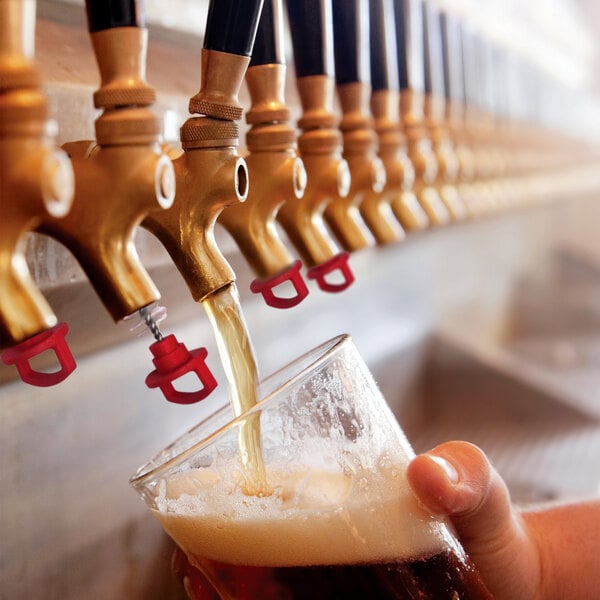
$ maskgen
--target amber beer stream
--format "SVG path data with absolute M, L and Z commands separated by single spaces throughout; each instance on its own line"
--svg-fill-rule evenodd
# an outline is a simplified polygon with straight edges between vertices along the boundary
M 202 303 L 207 313 L 214 331 L 220 356 L 229 387 L 230 404 L 235 417 L 239 417 L 252 409 L 257 402 L 257 393 L 259 386 L 258 368 L 252 345 L 242 311 L 237 287 L 232 283 L 205 298 Z M 249 495 L 265 496 L 271 493 L 267 480 L 261 452 L 260 425 L 260 413 L 253 413 L 248 415 L 240 426 L 239 435 L 240 456 L 242 461 L 244 478 L 243 491 Z
M 445 521 L 426 512 L 411 492 L 405 473 L 414 453 L 349 336 L 340 336 L 312 350 L 262 382 L 258 392 L 262 400 L 231 422 L 227 406 L 176 441 L 138 471 L 130 481 L 155 516 L 196 567 L 189 580 L 193 599 L 258 600 L 359 598 L 363 599 L 488 600 L 492 598 Z M 259 422 L 263 465 L 272 493 L 263 497 L 246 494 L 245 459 L 238 440 L 248 423 Z

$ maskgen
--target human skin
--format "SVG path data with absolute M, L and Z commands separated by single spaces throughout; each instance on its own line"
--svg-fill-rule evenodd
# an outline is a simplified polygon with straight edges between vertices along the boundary
M 479 448 L 467 442 L 452 441 L 443 444 L 415 458 L 408 467 L 408 478 L 413 490 L 423 504 L 435 514 L 449 516 L 456 530 L 457 535 L 496 600 L 594 600 L 600 598 L 600 499 L 520 511 L 512 504 L 506 484 Z

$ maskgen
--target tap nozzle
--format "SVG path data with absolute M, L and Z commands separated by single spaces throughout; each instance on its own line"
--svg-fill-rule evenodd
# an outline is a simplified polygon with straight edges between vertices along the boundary
M 61 218 L 70 211 L 73 195 L 73 172 L 65 153 L 53 146 L 53 131 L 47 116 L 47 100 L 40 87 L 40 77 L 33 60 L 35 17 L 35 3 L 9 0 L 0 3 L 0 176 L 2 200 L 0 206 L 0 347 L 11 346 L 2 355 L 3 362 L 16 365 L 24 381 L 37 385 L 53 385 L 64 379 L 76 366 L 64 338 L 66 324 L 57 324 L 56 316 L 35 284 L 28 268 L 24 254 L 24 237 L 48 217 Z M 31 368 L 29 359 L 47 349 L 54 349 L 61 368 L 56 373 L 39 373 Z
M 251 287 L 252 291 L 263 294 L 267 304 L 280 308 L 288 308 L 297 304 L 307 295 L 308 291 L 300 274 L 301 261 L 295 261 L 277 232 L 276 215 L 283 203 L 296 201 L 303 196 L 308 181 L 302 160 L 297 156 L 295 130 L 289 126 L 290 112 L 285 103 L 284 94 L 286 68 L 285 64 L 260 64 L 247 69 L 246 80 L 253 104 L 245 119 L 252 126 L 246 137 L 249 153 L 246 159 L 249 175 L 252 184 L 246 201 L 229 207 L 220 214 L 219 221 L 234 238 L 241 251 L 257 276 Z M 274 288 L 286 281 L 291 282 L 295 290 L 295 296 L 284 298 L 275 295 Z

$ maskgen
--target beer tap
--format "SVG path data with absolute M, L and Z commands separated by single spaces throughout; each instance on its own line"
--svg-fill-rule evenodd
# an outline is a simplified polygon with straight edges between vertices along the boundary
M 425 97 L 423 32 L 421 0 L 394 0 L 400 91 L 400 106 L 401 118 L 408 143 L 408 152 L 415 170 L 415 179 L 414 190 L 432 225 L 441 225 L 450 222 L 451 215 L 435 187 L 438 169 L 437 161 L 425 122 Z
M 334 198 L 327 206 L 324 214 L 326 221 L 344 249 L 351 252 L 373 244 L 374 240 L 363 219 L 359 209 L 366 197 L 375 194 L 380 197 L 385 185 L 386 175 L 383 163 L 376 153 L 377 141 L 369 106 L 371 92 L 369 48 L 369 11 L 368 0 L 333 0 L 333 29 L 336 85 L 342 111 L 340 126 L 343 138 L 343 156 L 349 164 L 351 180 L 348 196 Z M 371 231 L 379 243 L 388 243 L 403 238 L 405 234 L 387 204 L 388 210 L 369 211 Z
M 316 281 L 323 291 L 335 293 L 346 289 L 355 279 L 348 262 L 349 256 L 347 252 L 341 252 L 326 227 L 323 215 L 328 204 L 337 198 L 347 197 L 350 186 L 350 175 L 348 165 L 341 154 L 341 134 L 337 128 L 338 120 L 333 111 L 335 87 L 333 72 L 333 52 L 331 0 L 287 0 L 287 6 L 294 56 L 296 82 L 302 107 L 302 115 L 298 123 L 302 131 L 298 139 L 298 148 L 307 172 L 307 185 L 303 198 L 297 201 L 284 203 L 278 214 L 278 220 L 308 268 L 307 277 Z
M 144 219 L 143 226 L 157 236 L 169 253 L 188 286 L 195 301 L 200 302 L 213 293 L 235 282 L 235 274 L 218 247 L 214 235 L 215 222 L 224 208 L 246 200 L 248 193 L 248 170 L 245 160 L 238 155 L 239 127 L 237 121 L 244 111 L 237 97 L 249 62 L 263 0 L 249 2 L 214 0 L 210 3 L 202 53 L 201 90 L 188 101 L 191 115 L 180 128 L 180 136 L 183 152 L 173 161 L 177 188 L 174 204 L 168 210 L 154 210 Z
M 294 202 L 303 196 L 306 186 L 306 173 L 302 160 L 297 156 L 295 131 L 290 125 L 290 111 L 285 102 L 286 69 L 283 42 L 283 12 L 282 0 L 265 0 L 249 67 L 245 77 L 253 104 L 245 117 L 251 127 L 246 139 L 249 152 L 246 159 L 251 186 L 246 201 L 234 204 L 221 212 L 218 220 L 234 238 L 244 256 L 258 277 L 251 283 L 251 291 L 262 294 L 267 304 L 279 308 L 288 308 L 299 304 L 309 293 L 300 271 L 302 262 L 293 258 L 278 234 L 275 218 L 283 202 Z M 286 281 L 293 285 L 296 294 L 290 297 L 276 296 L 274 288 Z
M 466 125 L 466 100 L 462 34 L 461 24 L 455 15 L 448 11 L 441 11 L 440 16 L 443 62 L 445 106 L 445 119 L 454 147 L 458 161 L 458 170 L 456 182 L 459 194 L 466 204 L 468 212 L 472 215 L 472 207 L 469 199 L 472 195 L 471 186 L 475 177 L 475 159 Z
M 120 321 L 136 313 L 150 326 L 156 340 L 150 347 L 163 378 L 172 380 L 187 372 L 196 374 L 203 386 L 194 392 L 180 392 L 165 384 L 162 389 L 168 400 L 179 403 L 191 403 L 204 398 L 214 387 L 214 379 L 204 361 L 205 349 L 190 352 L 171 335 L 163 337 L 156 327 L 149 307 L 160 298 L 159 292 L 139 259 L 134 242 L 136 228 L 151 210 L 165 210 L 172 205 L 175 193 L 175 180 L 172 162 L 161 148 L 161 122 L 151 108 L 156 92 L 145 80 L 147 37 L 141 4 L 133 0 L 120 0 L 108 3 L 101 0 L 86 0 L 86 6 L 89 31 L 101 78 L 101 85 L 94 95 L 94 105 L 103 111 L 95 122 L 96 141 L 73 142 L 63 145 L 71 157 L 75 174 L 75 197 L 71 211 L 65 218 L 44 220 L 38 227 L 38 231 L 51 235 L 70 249 L 86 273 L 92 285 L 115 321 Z
M 399 116 L 399 101 L 398 72 L 393 0 L 370 0 L 370 49 L 371 71 L 371 109 L 374 119 L 374 127 L 378 137 L 379 155 L 383 162 L 386 173 L 386 184 L 381 195 L 374 193 L 368 194 L 360 205 L 361 214 L 379 241 L 385 239 L 375 233 L 375 224 L 380 222 L 379 215 L 381 211 L 386 212 L 391 209 L 406 231 L 420 230 L 428 226 L 429 220 L 412 190 L 414 179 L 414 169 L 407 153 L 406 142 Z
M 457 191 L 456 185 L 460 166 L 458 156 L 455 150 L 446 121 L 446 100 L 444 76 L 444 61 L 440 12 L 430 0 L 422 3 L 422 10 L 425 82 L 425 124 L 429 132 L 437 160 L 438 168 L 436 180 L 436 187 L 453 220 L 459 220 L 465 218 L 468 213 L 465 205 Z
M 2 354 L 2 362 L 16 367 L 22 380 L 35 386 L 51 386 L 63 381 L 75 368 L 75 362 L 65 339 L 68 328 L 66 323 L 57 324 L 57 319 L 29 272 L 24 253 L 24 239 L 27 233 L 35 230 L 42 221 L 51 218 L 64 218 L 71 208 L 73 196 L 73 172 L 66 154 L 53 146 L 53 123 L 48 120 L 48 102 L 42 91 L 40 76 L 33 60 L 36 5 L 35 1 L 5 0 L 0 3 L 0 307 L 0 346 L 7 347 Z M 60 368 L 48 373 L 35 370 L 29 360 L 47 350 L 53 351 Z

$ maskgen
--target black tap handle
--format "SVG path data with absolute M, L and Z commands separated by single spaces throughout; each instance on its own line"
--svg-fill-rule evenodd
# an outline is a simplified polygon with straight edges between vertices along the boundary
M 393 0 L 370 0 L 370 46 L 371 68 L 371 83 L 373 91 L 389 89 L 397 90 L 399 86 L 398 79 L 398 69 Z
M 370 82 L 369 37 L 369 13 L 368 0 L 332 0 L 333 16 L 334 48 L 336 83 L 341 84 L 356 82 Z
M 398 63 L 399 85 L 401 90 L 409 89 L 415 91 L 424 91 L 422 20 L 421 0 L 394 0 Z
M 250 66 L 270 64 L 285 64 L 285 53 L 283 45 L 283 13 L 282 0 L 264 0 L 264 3 L 259 23 L 251 59 Z
M 145 27 L 145 18 L 142 0 L 86 0 L 86 8 L 89 32 L 93 33 L 104 30 L 119 27 Z
M 433 6 L 431 2 L 422 2 L 422 12 L 424 73 L 425 92 L 438 97 L 444 97 L 445 93 L 444 86 L 444 66 L 442 46 L 442 41 L 439 17 L 439 12 Z
M 208 50 L 214 50 L 226 53 L 247 56 L 251 55 L 261 12 L 264 0 L 210 0 L 204 40 L 204 48 Z
M 444 67 L 444 87 L 445 97 L 453 102 L 464 103 L 465 99 L 465 89 L 464 66 L 462 46 L 462 32 L 459 21 L 452 15 L 445 12 L 440 12 L 440 23 L 442 39 L 442 47 Z
M 331 0 L 287 0 L 287 8 L 293 48 L 295 68 L 297 77 L 303 77 L 313 75 L 334 75 L 333 50 L 333 36 Z

